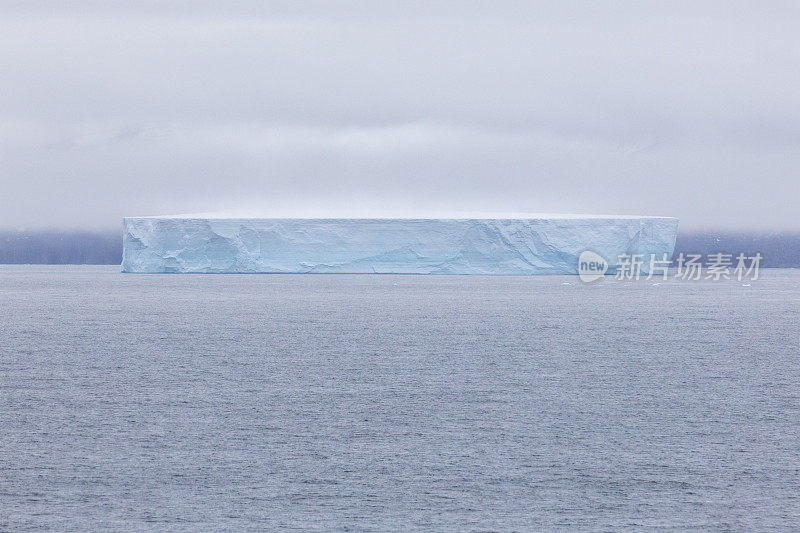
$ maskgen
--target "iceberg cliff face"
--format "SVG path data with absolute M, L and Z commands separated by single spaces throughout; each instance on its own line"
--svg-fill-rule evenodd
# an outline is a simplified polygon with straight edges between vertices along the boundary
M 152 217 L 124 218 L 122 272 L 161 273 L 365 273 L 518 275 L 541 274 L 577 274 L 579 254 L 590 249 L 606 259 L 613 274 L 619 254 L 672 255 L 679 221 L 673 218 L 647 217 L 548 216 L 539 218 L 510 219 L 307 219 Z

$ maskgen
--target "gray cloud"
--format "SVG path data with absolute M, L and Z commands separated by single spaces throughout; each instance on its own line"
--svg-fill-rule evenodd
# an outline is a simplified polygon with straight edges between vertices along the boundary
M 389 2 L 327 3 L 259 2 L 218 5 L 210 2 L 20 3 L 0 7 L 0 227 L 28 226 L 115 227 L 123 215 L 244 209 L 286 215 L 451 211 L 578 212 L 675 215 L 689 228 L 800 229 L 798 178 L 800 171 L 800 14 L 793 4 L 690 3 L 659 6 L 620 2 L 560 4 L 558 8 L 521 3 Z

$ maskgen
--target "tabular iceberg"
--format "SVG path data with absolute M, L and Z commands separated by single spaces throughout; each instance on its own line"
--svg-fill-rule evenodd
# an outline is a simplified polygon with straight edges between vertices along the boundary
M 548 215 L 528 218 L 390 219 L 307 219 L 160 217 L 123 218 L 123 272 L 152 273 L 349 273 L 502 275 L 577 274 L 579 254 L 589 249 L 608 260 L 609 272 L 613 274 L 620 254 L 673 255 L 678 219 L 664 217 Z

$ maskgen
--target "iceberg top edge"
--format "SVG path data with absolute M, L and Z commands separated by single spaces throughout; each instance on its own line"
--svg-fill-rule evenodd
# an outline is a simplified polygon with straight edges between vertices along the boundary
M 195 214 L 188 214 L 184 215 L 171 215 L 137 216 L 124 217 L 123 220 L 147 219 L 157 220 L 161 219 L 170 220 L 174 219 L 191 220 L 222 220 L 239 221 L 262 220 L 301 220 L 340 221 L 393 220 L 401 221 L 426 220 L 568 220 L 629 220 L 652 219 L 678 221 L 676 217 L 645 215 L 572 215 L 568 214 L 526 215 L 480 216 L 434 216 L 412 217 L 394 217 L 390 216 L 376 217 L 359 216 L 355 217 L 313 217 L 255 216 L 230 216 Z

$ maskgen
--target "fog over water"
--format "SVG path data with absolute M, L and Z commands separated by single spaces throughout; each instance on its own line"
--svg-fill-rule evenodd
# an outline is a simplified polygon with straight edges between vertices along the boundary
M 432 210 L 646 214 L 680 217 L 682 230 L 800 230 L 798 179 L 800 172 L 800 13 L 796 4 L 685 3 L 680 5 L 643 5 L 635 2 L 550 4 L 521 2 L 405 2 L 125 2 L 10 2 L 0 4 L 0 228 L 115 230 L 122 216 L 243 209 L 265 213 L 424 212 Z

